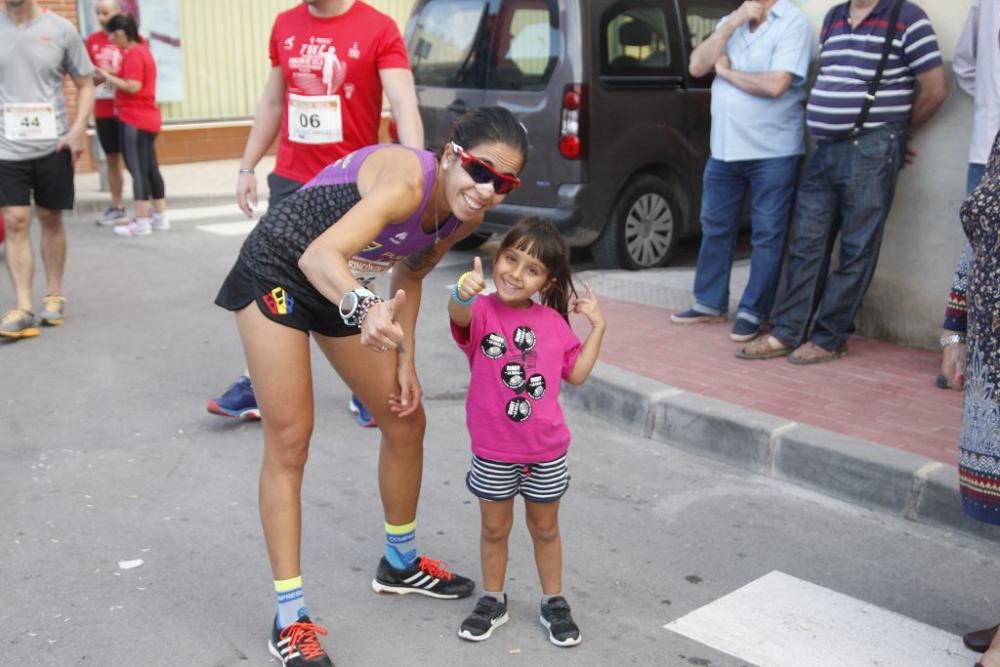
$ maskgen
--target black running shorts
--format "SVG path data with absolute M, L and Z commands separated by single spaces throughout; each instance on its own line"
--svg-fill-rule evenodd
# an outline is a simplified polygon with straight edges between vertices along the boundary
M 96 118 L 96 132 L 101 146 L 105 154 L 116 154 L 121 153 L 121 132 L 122 126 L 120 122 L 117 118 Z
M 0 207 L 13 206 L 30 206 L 33 196 L 35 204 L 40 207 L 55 210 L 71 210 L 74 205 L 74 172 L 70 150 L 62 150 L 39 158 L 17 161 L 0 160 Z
M 243 260 L 238 260 L 225 280 L 215 300 L 216 305 L 234 312 L 241 310 L 254 301 L 265 317 L 279 324 L 306 332 L 313 332 L 330 337 L 343 337 L 361 334 L 359 328 L 345 324 L 340 316 L 338 307 L 325 299 L 320 300 L 314 295 L 298 291 L 294 293 L 282 286 L 261 278 L 255 274 Z

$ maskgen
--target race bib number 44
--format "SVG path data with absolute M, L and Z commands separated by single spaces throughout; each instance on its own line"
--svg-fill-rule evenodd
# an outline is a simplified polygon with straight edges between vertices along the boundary
M 290 141 L 303 144 L 318 144 L 337 143 L 343 140 L 341 100 L 339 95 L 309 96 L 290 94 L 288 110 L 288 134 Z
M 54 140 L 58 138 L 54 105 L 47 103 L 6 103 L 3 108 L 5 137 L 9 140 L 18 142 L 27 141 Z

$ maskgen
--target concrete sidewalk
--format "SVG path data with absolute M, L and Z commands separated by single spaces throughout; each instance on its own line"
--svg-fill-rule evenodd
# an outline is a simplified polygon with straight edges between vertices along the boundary
M 784 359 L 745 362 L 734 357 L 739 345 L 728 340 L 729 324 L 675 325 L 669 322 L 670 312 L 691 306 L 692 267 L 635 272 L 581 272 L 576 279 L 591 283 L 601 300 L 610 324 L 600 362 L 590 381 L 581 387 L 566 387 L 567 400 L 642 437 L 653 439 L 757 473 L 788 480 L 861 505 L 877 507 L 913 520 L 932 522 L 1000 541 L 1000 530 L 964 518 L 960 509 L 955 461 L 961 414 L 961 393 L 938 389 L 932 384 L 940 363 L 939 353 L 856 337 L 849 342 L 850 352 L 843 360 L 811 367 L 792 366 Z M 238 160 L 162 166 L 170 209 L 233 203 Z M 77 176 L 77 213 L 102 211 L 109 201 L 96 173 Z M 733 272 L 731 313 L 747 278 L 746 260 L 737 262 Z M 273 168 L 273 157 L 267 157 L 257 167 L 261 213 L 267 200 L 266 174 Z M 131 188 L 126 175 L 126 202 Z

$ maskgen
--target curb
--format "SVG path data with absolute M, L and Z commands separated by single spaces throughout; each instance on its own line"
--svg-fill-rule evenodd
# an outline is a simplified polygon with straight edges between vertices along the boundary
M 956 466 L 935 461 L 912 453 L 780 418 L 666 385 L 624 369 L 598 362 L 589 380 L 582 386 L 563 385 L 566 404 L 599 416 L 633 434 L 752 472 L 793 483 L 860 506 L 889 512 L 904 519 L 938 526 L 1000 542 L 1000 528 L 969 519 L 962 513 Z

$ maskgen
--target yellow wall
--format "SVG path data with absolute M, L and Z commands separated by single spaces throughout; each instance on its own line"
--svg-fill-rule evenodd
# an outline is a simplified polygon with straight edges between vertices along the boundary
M 273 20 L 277 13 L 298 4 L 299 0 L 179 0 L 184 71 L 184 101 L 161 105 L 165 121 L 185 121 L 246 119 L 252 116 L 270 67 L 268 56 L 268 39 Z M 393 17 L 403 31 L 413 4 L 412 0 L 369 0 L 369 4 Z

